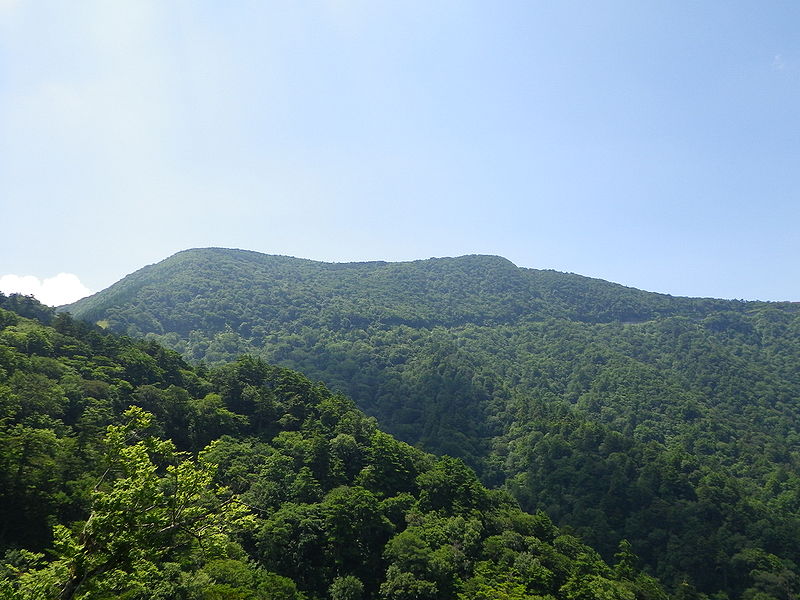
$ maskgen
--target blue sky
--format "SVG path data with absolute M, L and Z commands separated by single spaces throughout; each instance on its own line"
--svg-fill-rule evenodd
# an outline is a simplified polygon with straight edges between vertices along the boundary
M 800 2 L 618 2 L 320 1 L 316 2 L 0 1 L 0 208 L 4 217 L 0 255 L 0 286 L 32 275 L 39 286 L 61 273 L 73 274 L 95 292 L 135 270 L 189 247 L 223 246 L 330 261 L 401 260 L 479 253 L 503 255 L 521 266 L 573 272 L 674 295 L 800 301 L 800 35 Z M 61 277 L 50 288 L 77 290 L 74 278 Z

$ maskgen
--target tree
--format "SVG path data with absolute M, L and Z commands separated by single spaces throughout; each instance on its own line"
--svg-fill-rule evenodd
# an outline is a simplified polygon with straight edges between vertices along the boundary
M 387 570 L 385 582 L 380 585 L 380 598 L 384 600 L 434 600 L 437 596 L 437 587 L 435 583 L 419 578 L 411 573 L 402 571 L 395 565 L 391 565 Z
M 122 592 L 157 576 L 159 563 L 192 552 L 212 557 L 225 555 L 229 532 L 247 526 L 253 521 L 247 508 L 225 489 L 211 484 L 216 465 L 207 459 L 208 449 L 195 460 L 176 452 L 172 442 L 145 435 L 153 416 L 135 405 L 124 413 L 126 424 L 109 426 L 105 439 L 107 468 L 93 490 L 91 512 L 86 522 L 72 530 L 58 524 L 54 529 L 54 549 L 57 559 L 44 567 L 21 574 L 19 587 L 22 597 L 41 597 L 68 600 L 86 591 Z
M 364 587 L 362 582 L 356 577 L 348 575 L 349 576 L 339 577 L 335 578 L 330 587 L 329 593 L 331 600 L 362 600 Z
M 446 456 L 439 459 L 433 468 L 417 477 L 417 481 L 420 491 L 420 509 L 425 510 L 445 510 L 459 512 L 485 508 L 487 500 L 486 490 L 481 485 L 474 472 L 461 461 L 451 457 Z
M 329 551 L 328 554 L 340 572 L 360 575 L 365 582 L 379 570 L 380 551 L 390 536 L 392 527 L 388 520 L 381 514 L 379 504 L 374 495 L 364 488 L 340 486 L 328 493 L 321 504 L 324 517 Z
M 616 563 L 614 567 L 614 573 L 617 579 L 625 579 L 633 581 L 636 578 L 637 572 L 636 566 L 638 561 L 638 557 L 633 552 L 631 544 L 624 539 L 619 542 L 618 551 L 614 556 Z

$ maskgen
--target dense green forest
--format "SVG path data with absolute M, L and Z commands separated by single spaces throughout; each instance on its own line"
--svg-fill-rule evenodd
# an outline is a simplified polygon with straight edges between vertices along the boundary
M 456 458 L 431 456 L 384 433 L 347 398 L 298 373 L 248 356 L 218 367 L 190 366 L 178 354 L 154 342 L 119 336 L 43 307 L 31 298 L 0 296 L 0 597 L 11 600 L 67 599 L 302 600 L 427 600 L 668 600 L 662 585 L 643 571 L 628 542 L 620 542 L 610 563 L 568 531 L 558 529 L 544 513 L 525 514 L 507 492 L 483 487 L 472 470 Z M 677 598 L 698 597 L 693 586 L 683 582 L 675 591 Z M 758 556 L 769 568 L 776 557 Z
M 158 341 L 189 359 L 215 365 L 230 362 L 243 352 L 298 370 L 353 398 L 383 429 L 424 450 L 461 457 L 492 487 L 501 486 L 529 511 L 543 510 L 561 527 L 569 527 L 612 562 L 619 540 L 627 539 L 644 566 L 672 589 L 688 591 L 683 582 L 718 598 L 793 598 L 800 587 L 800 304 L 681 298 L 645 292 L 575 275 L 519 268 L 499 257 L 478 256 L 399 263 L 332 264 L 232 250 L 206 249 L 183 252 L 132 274 L 105 291 L 68 307 L 75 315 L 114 331 Z

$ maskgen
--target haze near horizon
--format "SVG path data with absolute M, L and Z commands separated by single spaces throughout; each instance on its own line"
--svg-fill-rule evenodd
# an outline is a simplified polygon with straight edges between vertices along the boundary
M 797 165 L 800 86 L 799 4 L 726 2 L 649 4 L 613 2 L 397 3 L 344 2 L 236 4 L 85 1 L 77 4 L 0 2 L 0 196 L 6 227 L 0 242 L 0 281 L 42 288 L 62 282 L 71 289 L 99 291 L 132 272 L 185 248 L 219 246 L 328 261 L 405 260 L 479 253 L 501 255 L 520 266 L 573 272 L 647 290 L 677 295 L 800 301 Z

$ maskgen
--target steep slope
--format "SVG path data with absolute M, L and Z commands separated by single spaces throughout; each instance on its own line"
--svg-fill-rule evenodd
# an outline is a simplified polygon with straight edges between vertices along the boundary
M 175 354 L 153 343 L 103 334 L 63 314 L 58 316 L 30 300 L 0 296 L 0 304 L 39 314 L 53 327 L 0 308 L 0 549 L 0 597 L 10 600 L 128 599 L 367 600 L 482 600 L 488 598 L 569 600 L 587 598 L 668 600 L 659 583 L 639 570 L 628 545 L 621 544 L 612 567 L 574 536 L 558 530 L 544 514 L 524 514 L 506 493 L 487 490 L 461 461 L 449 458 L 438 459 L 386 435 L 349 400 L 294 372 L 247 357 L 212 370 L 190 367 Z
M 416 326 L 453 325 L 469 322 L 508 322 L 536 305 L 535 292 L 513 263 L 498 257 L 474 256 L 457 259 L 433 259 L 416 263 L 323 263 L 281 256 L 272 256 L 246 251 L 209 248 L 181 252 L 157 264 L 143 268 L 103 291 L 64 308 L 86 320 L 108 320 L 112 328 L 153 333 L 176 332 L 185 336 L 200 324 L 214 334 L 229 326 L 240 333 L 249 326 L 291 322 L 296 326 L 325 326 L 335 329 L 349 329 L 375 322 Z
M 285 326 L 308 326 L 344 330 L 374 325 L 403 325 L 423 327 L 512 323 L 523 319 L 552 317 L 590 322 L 641 321 L 658 316 L 698 316 L 713 310 L 740 310 L 742 303 L 709 299 L 674 298 L 571 274 L 520 268 L 502 257 L 477 255 L 400 263 L 326 263 L 241 250 L 210 248 L 182 251 L 157 264 L 144 267 L 105 290 L 63 308 L 78 317 L 91 321 L 106 320 L 112 329 L 130 333 L 176 333 L 185 337 L 192 331 L 216 333 L 229 329 L 252 337 L 252 327 Z
M 575 275 L 518 268 L 502 258 L 478 256 L 399 263 L 329 264 L 222 249 L 186 251 L 138 272 L 105 291 L 70 307 L 76 314 L 122 332 L 150 335 L 191 358 L 216 363 L 246 351 L 303 372 L 349 394 L 388 430 L 423 448 L 466 458 L 489 484 L 505 483 L 527 509 L 546 508 L 560 523 L 572 526 L 610 557 L 618 539 L 626 537 L 650 567 L 669 583 L 691 578 L 701 590 L 739 595 L 783 568 L 790 580 L 800 559 L 800 437 L 796 424 L 800 415 L 800 319 L 798 305 L 669 297 Z

